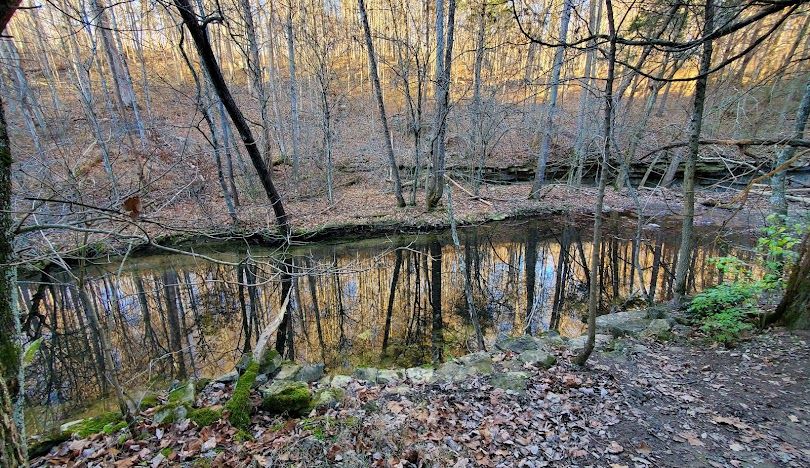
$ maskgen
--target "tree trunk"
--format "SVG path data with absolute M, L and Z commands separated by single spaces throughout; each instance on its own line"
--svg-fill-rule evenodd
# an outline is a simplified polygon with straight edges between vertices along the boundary
M 605 96 L 603 148 L 603 152 L 599 172 L 599 184 L 595 214 L 591 259 L 589 285 L 588 318 L 588 338 L 582 351 L 575 360 L 578 365 L 584 365 L 592 352 L 595 344 L 597 307 L 601 290 L 599 278 L 600 273 L 600 253 L 602 229 L 602 215 L 607 177 L 612 143 L 613 102 L 613 88 L 615 75 L 616 37 L 612 0 L 605 0 L 610 40 L 608 56 L 608 67 L 605 85 Z
M 0 98 L 0 270 L 0 335 L 0 406 L 0 434 L 3 446 L 0 456 L 0 465 L 11 467 L 26 465 L 24 434 L 24 427 L 14 413 L 12 402 L 22 386 L 20 355 L 21 351 L 17 341 L 19 329 L 19 319 L 16 295 L 16 268 L 14 264 L 12 205 L 11 207 L 12 183 L 11 167 L 13 162 L 4 111 L 2 98 Z M 0 13 L 5 12 L 4 3 L 0 8 Z
M 769 323 L 781 322 L 789 328 L 798 329 L 810 329 L 810 234 L 806 234 L 800 248 L 800 257 L 788 281 L 784 296 L 773 315 L 767 319 Z
M 695 194 L 694 188 L 695 182 L 695 167 L 699 152 L 699 142 L 701 133 L 709 70 L 711 65 L 713 47 L 712 40 L 704 40 L 699 71 L 700 75 L 696 81 L 693 109 L 690 126 L 691 130 L 685 165 L 683 185 L 683 203 L 681 241 L 678 253 L 678 262 L 675 275 L 675 299 L 678 304 L 686 292 L 688 271 L 691 263 L 690 258 L 692 253 Z M 713 0 L 707 0 L 704 11 L 705 20 L 704 29 L 704 36 L 712 33 L 714 29 L 714 9 Z
M 777 214 L 783 216 L 787 216 L 788 210 L 786 195 L 786 177 L 787 167 L 783 170 L 779 170 L 771 179 L 772 195 L 770 200 L 772 211 Z M 806 84 L 804 94 L 796 114 L 796 116 L 793 139 L 803 139 L 804 135 L 804 130 L 810 114 L 810 80 Z M 774 163 L 774 168 L 778 168 L 784 165 L 793 158 L 797 148 L 793 146 L 785 146 L 780 150 Z
M 535 177 L 530 198 L 538 198 L 540 190 L 545 182 L 545 174 L 547 162 L 550 151 L 551 137 L 554 130 L 554 125 L 557 108 L 557 100 L 560 82 L 560 76 L 565 53 L 565 46 L 562 45 L 556 48 L 552 70 L 551 86 L 546 118 L 543 130 L 543 136 L 538 156 Z M 573 0 L 565 0 L 561 17 L 558 41 L 565 43 L 567 38 L 567 34 L 570 16 L 573 5 Z
M 435 95 L 436 107 L 435 132 L 431 146 L 431 152 L 433 168 L 433 175 L 427 196 L 426 205 L 427 210 L 430 211 L 437 206 L 443 195 L 445 166 L 446 146 L 445 138 L 447 122 L 447 115 L 449 111 L 449 97 L 455 22 L 456 0 L 449 0 L 446 43 L 444 35 L 444 0 L 437 0 L 436 5 L 436 86 Z
M 241 138 L 253 165 L 256 170 L 275 215 L 278 230 L 280 235 L 289 238 L 291 230 L 281 197 L 277 191 L 272 180 L 272 175 L 259 150 L 248 123 L 232 96 L 213 51 L 205 27 L 199 23 L 197 17 L 188 0 L 175 0 L 174 2 L 187 28 L 193 39 L 199 55 L 209 75 L 214 89 L 228 113 Z
M 370 68 L 370 73 L 378 106 L 384 142 L 394 186 L 395 198 L 396 198 L 398 207 L 405 207 L 405 201 L 402 194 L 402 186 L 398 168 L 393 148 L 392 141 L 379 78 L 377 67 L 377 59 L 373 43 L 364 0 L 358 0 L 358 4 L 363 27 Z
M 293 178 L 296 182 L 299 176 L 300 158 L 299 152 L 301 136 L 300 121 L 298 103 L 298 88 L 296 72 L 295 55 L 292 15 L 293 7 L 293 0 L 289 0 L 286 24 L 286 36 L 288 56 L 288 63 L 290 86 L 290 102 L 292 122 L 292 132 Z

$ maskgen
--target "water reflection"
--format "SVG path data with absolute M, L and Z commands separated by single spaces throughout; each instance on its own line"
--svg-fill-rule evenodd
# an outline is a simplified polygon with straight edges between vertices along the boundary
M 223 263 L 184 256 L 163 256 L 129 259 L 126 264 L 74 269 L 69 273 L 54 267 L 19 283 L 27 335 L 47 337 L 29 375 L 28 394 L 32 404 L 76 404 L 111 392 L 105 373 L 111 361 L 120 380 L 127 388 L 143 387 L 151 382 L 191 376 L 211 377 L 231 369 L 242 352 L 249 351 L 266 325 L 289 299 L 275 341 L 276 349 L 289 359 L 325 362 L 332 371 L 367 364 L 406 366 L 441 360 L 476 348 L 475 316 L 488 347 L 500 335 L 535 333 L 550 329 L 572 337 L 583 332 L 589 274 L 587 264 L 591 249 L 589 229 L 557 220 L 460 229 L 460 247 L 456 249 L 448 235 L 427 235 L 336 244 L 317 244 L 281 252 L 241 246 L 206 253 Z M 610 219 L 601 252 L 600 309 L 604 312 L 671 297 L 677 250 L 677 228 L 646 229 L 641 243 L 635 246 L 633 225 Z M 691 290 L 698 290 L 722 280 L 706 262 L 709 257 L 734 253 L 746 259 L 746 249 L 720 242 L 716 233 L 704 232 L 698 239 L 689 280 Z M 111 360 L 104 360 L 102 335 L 109 337 Z M 465 282 L 471 291 L 472 314 L 465 296 Z M 638 262 L 632 261 L 637 247 Z

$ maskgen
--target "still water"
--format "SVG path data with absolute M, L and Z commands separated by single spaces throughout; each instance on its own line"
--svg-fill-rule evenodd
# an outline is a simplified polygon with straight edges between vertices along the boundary
M 64 271 L 51 271 L 19 282 L 28 335 L 46 337 L 35 363 L 29 368 L 28 393 L 31 404 L 69 409 L 112 392 L 105 380 L 99 333 L 108 334 L 118 378 L 129 389 L 190 377 L 214 377 L 232 369 L 242 352 L 251 348 L 262 330 L 279 312 L 284 298 L 289 297 L 287 315 L 276 339 L 289 359 L 326 363 L 328 370 L 338 371 L 361 365 L 410 366 L 431 362 L 437 352 L 444 358 L 465 353 L 475 344 L 475 332 L 465 294 L 465 281 L 469 285 L 480 327 L 488 347 L 498 336 L 555 330 L 567 337 L 582 334 L 588 287 L 587 261 L 591 257 L 590 224 L 560 218 L 537 221 L 499 223 L 459 229 L 459 246 L 454 245 L 449 232 L 296 246 L 285 251 L 237 244 L 194 250 L 203 256 L 159 255 L 131 258 L 123 262 Z M 635 222 L 615 216 L 608 219 L 601 254 L 600 307 L 603 312 L 641 305 L 648 300 L 662 301 L 671 297 L 679 228 L 663 222 L 645 227 L 638 251 L 640 271 L 633 262 Z M 731 254 L 750 259 L 749 241 L 708 229 L 698 232 L 689 287 L 697 291 L 723 280 L 706 259 Z M 91 314 L 100 317 L 99 327 L 94 327 Z

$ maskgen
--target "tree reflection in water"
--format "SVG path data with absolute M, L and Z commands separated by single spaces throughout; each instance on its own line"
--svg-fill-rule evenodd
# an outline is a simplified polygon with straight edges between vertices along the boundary
M 95 311 L 110 334 L 113 362 L 120 381 L 129 388 L 191 376 L 212 377 L 231 369 L 242 353 L 250 350 L 264 327 L 290 295 L 276 339 L 276 349 L 289 359 L 324 362 L 333 372 L 359 365 L 409 366 L 438 361 L 476 348 L 476 334 L 470 316 L 477 316 L 488 348 L 499 335 L 555 331 L 573 337 L 583 332 L 589 274 L 585 260 L 591 255 L 587 228 L 558 221 L 552 222 L 526 222 L 459 229 L 461 248 L 456 250 L 448 234 L 413 236 L 331 244 L 314 244 L 283 252 L 238 246 L 207 253 L 230 264 L 207 262 L 184 256 L 130 257 L 118 278 L 118 265 L 87 270 L 82 289 L 66 272 L 50 267 L 38 276 L 19 282 L 27 335 L 47 338 L 29 374 L 28 396 L 34 404 L 61 404 L 60 409 L 110 394 L 99 332 L 88 317 Z M 634 227 L 614 217 L 607 220 L 606 238 L 601 253 L 600 308 L 602 313 L 670 298 L 677 254 L 677 228 L 647 229 L 639 249 L 640 273 L 633 262 Z M 751 257 L 745 248 L 718 244 L 716 232 L 704 232 L 699 238 L 689 280 L 691 291 L 721 282 L 718 271 L 707 264 L 708 257 L 730 254 Z M 473 292 L 474 315 L 468 310 L 464 287 L 465 274 Z

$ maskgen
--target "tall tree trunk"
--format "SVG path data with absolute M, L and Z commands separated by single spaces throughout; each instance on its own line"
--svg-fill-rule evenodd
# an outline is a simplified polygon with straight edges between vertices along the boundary
M 539 197 L 541 189 L 545 182 L 545 175 L 547 162 L 550 151 L 551 137 L 554 130 L 554 126 L 557 107 L 557 101 L 560 82 L 560 78 L 565 52 L 565 46 L 562 45 L 556 48 L 552 70 L 551 87 L 545 122 L 543 129 L 543 135 L 538 156 L 535 176 L 530 197 L 535 199 Z M 565 0 L 563 7 L 560 23 L 559 36 L 558 41 L 565 43 L 567 39 L 567 34 L 570 16 L 573 5 L 573 0 Z
M 373 43 L 364 0 L 358 0 L 358 4 L 363 27 L 370 68 L 370 73 L 377 102 L 385 147 L 390 170 L 394 185 L 395 199 L 396 197 L 398 207 L 405 207 L 405 201 L 402 194 L 402 186 L 398 167 L 395 156 L 386 112 L 377 67 L 377 59 Z
M 690 258 L 692 253 L 695 194 L 695 171 L 696 163 L 699 153 L 699 141 L 702 127 L 708 75 L 711 64 L 713 44 L 711 39 L 704 40 L 699 71 L 699 76 L 696 81 L 693 108 L 690 125 L 690 135 L 685 164 L 683 187 L 683 202 L 681 239 L 678 254 L 678 262 L 675 274 L 675 302 L 679 304 L 686 293 L 688 271 L 691 263 Z M 714 5 L 713 0 L 707 0 L 704 9 L 704 37 L 714 32 Z
M 203 25 L 199 24 L 197 15 L 191 6 L 188 0 L 175 0 L 174 2 L 194 42 L 201 60 L 209 75 L 214 89 L 228 113 L 241 138 L 253 165 L 258 174 L 266 195 L 274 212 L 279 233 L 286 238 L 290 238 L 291 230 L 287 215 L 284 209 L 282 200 L 272 180 L 272 175 L 259 150 L 248 123 L 232 96 L 213 51 L 208 35 Z
M 14 264 L 12 205 L 12 179 L 11 168 L 13 163 L 2 98 L 0 96 L 0 270 L 0 336 L 0 422 L 0 434 L 3 446 L 0 455 L 0 465 L 11 467 L 26 465 L 24 421 L 16 417 L 12 399 L 16 399 L 23 384 L 20 348 L 18 344 L 20 325 L 16 288 L 16 268 Z M 8 4 L 0 4 L 0 32 L 4 29 Z
M 288 63 L 290 86 L 290 102 L 292 122 L 292 131 L 293 179 L 297 181 L 299 176 L 300 168 L 300 153 L 301 134 L 298 98 L 298 87 L 296 70 L 293 25 L 292 17 L 293 9 L 293 0 L 289 0 L 286 23 L 286 37 L 288 57 Z
M 584 169 L 584 165 L 587 155 L 588 140 L 587 136 L 590 125 L 590 115 L 588 111 L 591 101 L 591 92 L 590 88 L 596 60 L 595 55 L 597 49 L 594 41 L 589 41 L 586 53 L 584 82 L 580 92 L 574 151 L 574 163 L 571 172 L 570 182 L 577 187 L 581 186 Z M 588 29 L 593 34 L 597 34 L 601 23 L 602 4 L 601 0 L 589 1 L 589 12 Z
M 601 288 L 599 279 L 600 273 L 600 259 L 602 228 L 602 216 L 604 197 L 612 143 L 613 101 L 613 89 L 615 76 L 616 42 L 616 33 L 613 10 L 612 0 L 605 0 L 609 32 L 608 68 L 605 83 L 605 96 L 603 148 L 603 152 L 599 172 L 599 183 L 594 222 L 589 284 L 588 319 L 588 338 L 582 351 L 576 358 L 577 364 L 584 365 L 592 352 L 595 344 L 597 310 Z
M 433 174 L 426 201 L 426 208 L 430 211 L 435 208 L 443 196 L 445 167 L 447 115 L 449 111 L 449 98 L 455 23 L 456 0 L 449 0 L 448 7 L 447 32 L 446 39 L 444 35 L 444 0 L 436 0 L 436 74 L 435 97 L 436 105 L 435 130 L 431 145 L 431 153 L 433 168 Z
M 786 196 L 786 173 L 788 168 L 781 168 L 785 165 L 793 158 L 797 148 L 793 146 L 786 146 L 778 152 L 776 160 L 774 163 L 774 169 L 778 171 L 771 179 L 772 195 L 770 200 L 772 212 L 782 216 L 787 216 L 788 210 Z M 790 138 L 799 140 L 803 139 L 810 111 L 810 80 L 806 84 L 804 94 L 796 114 L 794 133 Z
M 242 10 L 245 24 L 245 35 L 248 42 L 247 63 L 251 86 L 259 103 L 260 115 L 262 123 L 262 148 L 266 159 L 266 163 L 272 166 L 270 124 L 270 120 L 268 116 L 268 99 L 263 77 L 263 69 L 259 53 L 258 39 L 252 11 L 251 5 L 249 0 L 240 0 Z

